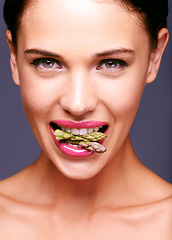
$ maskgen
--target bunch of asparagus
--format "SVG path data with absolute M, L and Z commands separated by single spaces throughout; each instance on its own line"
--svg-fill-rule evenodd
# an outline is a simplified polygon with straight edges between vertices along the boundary
M 108 136 L 101 132 L 96 132 L 88 133 L 85 135 L 75 135 L 59 129 L 57 129 L 56 128 L 55 133 L 56 140 L 66 141 L 73 144 L 78 145 L 86 149 L 91 151 L 95 151 L 99 153 L 102 153 L 106 151 L 106 148 L 102 145 L 97 142 L 107 137 Z

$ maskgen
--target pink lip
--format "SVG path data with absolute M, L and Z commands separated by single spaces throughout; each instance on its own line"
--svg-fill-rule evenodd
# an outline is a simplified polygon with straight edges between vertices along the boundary
M 76 148 L 63 142 L 56 140 L 54 133 L 54 131 L 52 127 L 50 127 L 50 130 L 54 141 L 59 150 L 69 156 L 74 157 L 84 157 L 88 156 L 94 152 L 92 152 L 82 148 Z
M 50 125 L 50 128 L 51 134 L 56 145 L 61 152 L 69 156 L 74 157 L 86 157 L 94 153 L 94 152 L 81 148 L 77 148 L 60 141 L 56 140 L 53 129 Z M 107 122 L 99 121 L 89 121 L 77 122 L 62 120 L 56 120 L 52 122 L 58 125 L 63 126 L 67 128 L 91 128 L 103 126 L 103 125 L 107 125 Z M 103 139 L 102 141 L 99 143 L 103 143 Z M 107 133 L 107 129 L 106 131 L 105 135 Z
M 67 128 L 91 128 L 100 127 L 104 125 L 107 125 L 108 123 L 104 121 L 84 121 L 78 122 L 66 120 L 56 120 L 52 121 L 52 122 L 58 125 L 63 126 Z

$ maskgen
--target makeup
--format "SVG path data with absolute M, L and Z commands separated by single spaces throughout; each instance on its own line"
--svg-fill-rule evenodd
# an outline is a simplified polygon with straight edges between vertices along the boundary
M 56 139 L 54 131 L 57 129 L 60 129 L 64 131 L 64 130 L 70 134 L 74 134 L 80 136 L 84 135 L 88 133 L 96 132 L 101 131 L 105 133 L 106 135 L 108 127 L 108 126 L 107 122 L 101 121 L 86 121 L 78 122 L 62 120 L 55 120 L 50 123 L 50 130 L 54 141 L 59 150 L 67 155 L 74 157 L 85 157 L 90 155 L 94 153 L 94 151 L 88 150 L 82 147 L 78 144 L 74 144 L 69 142 L 65 142 L 57 140 Z M 98 142 L 100 143 L 101 144 L 102 144 L 104 140 L 104 139 Z

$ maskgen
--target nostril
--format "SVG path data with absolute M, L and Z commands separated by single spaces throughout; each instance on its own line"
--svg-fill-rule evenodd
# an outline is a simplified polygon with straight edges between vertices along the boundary
M 94 110 L 94 105 L 90 106 L 87 104 L 81 104 L 83 103 L 78 104 L 70 103 L 71 104 L 62 105 L 63 110 L 68 114 L 71 115 L 71 114 L 77 116 L 77 117 L 82 116 L 88 112 L 90 112 Z
M 66 113 L 69 114 L 70 114 L 70 111 L 69 110 L 65 110 Z
M 85 103 L 79 102 L 81 103 L 77 104 L 71 101 L 70 103 L 61 104 L 61 106 L 66 113 L 71 115 L 71 114 L 80 117 L 78 116 L 82 116 L 89 112 L 90 112 L 94 111 L 97 105 L 97 104 L 92 102 L 92 103 L 90 102 L 89 104 L 89 100 Z
M 60 105 L 64 111 L 68 114 L 71 114 L 77 116 L 81 116 L 88 112 L 90 112 L 94 111 L 97 105 L 97 100 L 96 95 L 92 93 L 89 89 L 85 90 L 84 89 L 80 89 L 80 91 L 72 88 L 70 92 L 66 92 L 65 95 L 62 96 L 60 100 Z M 79 93 L 77 92 L 79 91 Z

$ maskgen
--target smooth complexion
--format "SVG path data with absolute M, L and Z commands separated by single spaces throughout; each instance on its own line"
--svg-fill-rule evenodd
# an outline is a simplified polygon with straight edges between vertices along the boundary
M 23 102 L 26 113 L 34 133 L 46 157 L 48 157 L 59 170 L 68 177 L 76 179 L 86 179 L 95 176 L 109 163 L 115 164 L 119 157 L 122 164 L 121 153 L 124 154 L 124 149 L 129 142 L 128 133 L 136 114 L 145 84 L 155 79 L 151 72 L 149 35 L 141 28 L 137 17 L 120 9 L 116 4 L 108 3 L 99 3 L 91 0 L 87 1 L 85 0 L 81 2 L 77 1 L 73 3 L 66 1 L 62 2 L 52 1 L 48 9 L 46 1 L 32 5 L 26 12 L 19 30 L 18 39 L 17 58 L 13 62 L 14 68 L 13 72 L 16 84 L 20 85 Z M 104 121 L 109 123 L 108 136 L 104 143 L 108 150 L 105 154 L 101 155 L 95 154 L 89 158 L 74 159 L 61 153 L 54 143 L 50 132 L 49 125 L 51 121 L 56 119 L 79 121 L 91 120 Z M 44 58 L 52 59 L 53 66 L 49 68 L 44 67 L 43 62 L 37 60 Z M 114 67 L 107 67 L 109 59 L 114 59 Z
M 24 109 L 36 138 L 43 150 L 38 160 L 19 174 L 1 183 L 2 194 L 0 224 L 2 228 L 0 232 L 3 239 L 31 239 L 88 239 L 92 240 L 115 239 L 158 239 L 170 239 L 171 233 L 171 185 L 159 178 L 140 163 L 132 147 L 128 134 L 138 109 L 143 90 L 146 84 L 152 82 L 156 77 L 162 55 L 168 40 L 168 29 L 163 29 L 159 32 L 157 49 L 153 51 L 150 46 L 149 35 L 136 14 L 127 12 L 115 3 L 110 1 L 78 0 L 73 1 L 67 0 L 62 1 L 58 0 L 38 0 L 28 7 L 25 12 L 18 32 L 17 49 L 13 46 L 10 32 L 5 33 L 11 52 L 11 65 L 13 77 L 16 84 L 20 86 Z M 79 123 L 86 121 L 103 121 L 108 123 L 108 138 L 103 142 L 108 151 L 103 154 L 94 153 L 85 157 L 73 157 L 61 151 L 54 142 L 50 129 L 50 122 L 55 121 L 71 121 Z M 6 238 L 6 231 L 10 227 L 11 231 Z M 6 206 L 10 206 L 7 211 Z

